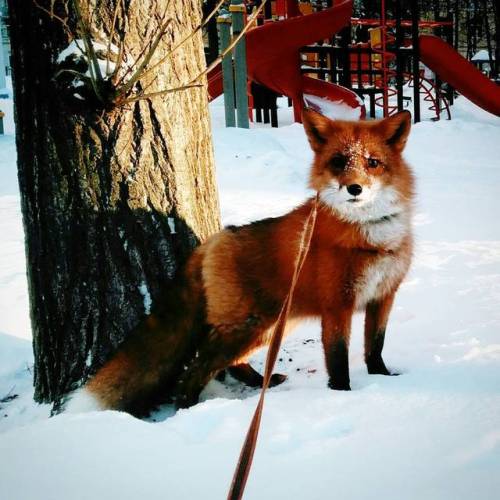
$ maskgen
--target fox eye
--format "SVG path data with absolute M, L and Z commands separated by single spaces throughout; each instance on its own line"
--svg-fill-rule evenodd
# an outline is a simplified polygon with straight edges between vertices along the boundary
M 329 163 L 332 168 L 336 170 L 342 170 L 346 167 L 347 159 L 344 155 L 340 154 L 336 154 L 331 158 Z
M 379 160 L 378 160 L 374 158 L 368 158 L 368 167 L 372 168 L 376 168 L 380 164 Z

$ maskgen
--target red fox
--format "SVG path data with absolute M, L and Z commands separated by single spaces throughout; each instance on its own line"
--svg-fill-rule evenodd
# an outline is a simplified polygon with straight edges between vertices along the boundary
M 313 317 L 321 318 L 322 340 L 330 389 L 350 390 L 348 351 L 352 315 L 357 310 L 365 310 L 365 359 L 369 374 L 391 375 L 382 358 L 385 331 L 395 294 L 409 267 L 412 255 L 412 237 L 411 224 L 414 183 L 413 175 L 401 156 L 410 130 L 411 118 L 406 110 L 384 120 L 359 122 L 333 121 L 311 110 L 304 110 L 303 123 L 314 157 L 310 175 L 310 187 L 319 193 L 319 207 L 310 249 L 297 283 L 290 317 L 292 321 Z M 67 402 L 67 410 L 79 410 L 83 406 L 106 409 L 118 409 L 140 415 L 157 400 L 159 394 L 172 394 L 178 407 L 187 407 L 197 402 L 200 391 L 219 372 L 229 367 L 236 376 L 259 385 L 260 377 L 246 361 L 254 351 L 266 344 L 289 287 L 303 227 L 314 202 L 312 197 L 302 205 L 283 216 L 263 220 L 239 227 L 229 227 L 214 236 L 195 250 L 169 294 L 127 339 L 119 351 Z M 275 384 L 284 379 L 276 374 Z

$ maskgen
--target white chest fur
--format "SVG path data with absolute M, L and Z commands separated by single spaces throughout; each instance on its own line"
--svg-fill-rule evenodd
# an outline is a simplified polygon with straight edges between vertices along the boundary
M 386 254 L 379 256 L 369 263 L 355 282 L 356 309 L 362 309 L 371 301 L 379 299 L 394 291 L 404 277 L 408 269 L 410 260 L 408 256 L 398 253 L 394 254 Z
M 375 245 L 383 245 L 385 249 L 394 249 L 398 247 L 411 230 L 411 215 L 407 210 L 399 213 L 370 222 L 368 221 L 359 225 L 361 230 L 368 242 Z

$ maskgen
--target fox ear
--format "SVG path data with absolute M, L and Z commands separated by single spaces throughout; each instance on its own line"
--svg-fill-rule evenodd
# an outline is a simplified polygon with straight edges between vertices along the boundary
M 302 122 L 308 138 L 311 147 L 314 152 L 318 153 L 327 142 L 327 138 L 332 128 L 332 121 L 319 113 L 309 108 L 304 108 L 302 112 Z
M 385 139 L 386 144 L 399 153 L 403 151 L 411 128 L 411 116 L 410 112 L 405 110 L 400 112 L 381 121 L 379 126 Z

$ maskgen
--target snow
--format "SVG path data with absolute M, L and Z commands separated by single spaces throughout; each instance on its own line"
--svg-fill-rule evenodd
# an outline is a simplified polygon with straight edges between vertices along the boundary
M 152 299 L 146 282 L 143 280 L 140 285 L 139 287 L 139 291 L 142 295 L 143 299 L 144 310 L 145 314 L 150 314 L 151 311 Z
M 175 218 L 169 217 L 167 219 L 168 226 L 169 224 L 169 229 L 171 234 L 176 234 L 175 223 Z
M 68 67 L 68 63 L 74 63 L 82 60 L 86 63 L 87 69 L 84 74 L 78 74 L 72 73 L 73 77 L 71 83 L 73 89 L 73 96 L 79 100 L 85 100 L 84 94 L 78 93 L 78 89 L 85 86 L 85 82 L 83 77 L 90 78 L 94 78 L 93 72 L 96 70 L 89 61 L 89 56 L 86 51 L 84 39 L 74 39 L 58 54 L 57 61 L 58 64 L 66 64 L 64 70 L 69 69 L 76 72 L 76 69 Z M 110 59 L 115 59 L 119 51 L 118 47 L 111 43 L 108 45 L 91 39 L 91 44 L 94 52 L 101 76 L 105 80 L 111 77 L 114 73 L 117 64 Z
M 411 132 L 405 155 L 416 173 L 418 189 L 415 223 L 416 248 L 413 266 L 399 293 L 392 313 L 384 353 L 389 368 L 402 374 L 397 377 L 369 376 L 363 362 L 361 315 L 355 318 L 351 346 L 351 392 L 328 391 L 317 321 L 299 326 L 284 344 L 276 371 L 288 374 L 288 380 L 268 393 L 254 464 L 245 496 L 247 500 L 357 499 L 497 499 L 500 484 L 500 227 L 497 216 L 500 212 L 500 121 L 460 97 L 452 108 L 453 120 L 417 124 Z M 20 395 L 0 405 L 0 498 L 9 500 L 166 499 L 219 499 L 225 496 L 258 393 L 232 380 L 209 383 L 198 406 L 175 413 L 168 405 L 143 422 L 121 412 L 93 412 L 85 414 L 63 414 L 49 419 L 50 406 L 32 403 L 32 362 L 22 226 L 15 169 L 14 129 L 9 125 L 0 142 L 0 396 Z M 211 109 L 223 221 L 228 225 L 285 213 L 311 193 L 306 187 L 311 156 L 301 125 L 292 124 L 291 112 L 280 99 L 280 129 L 257 126 L 247 129 L 224 129 L 222 100 L 216 100 Z M 261 371 L 265 352 L 258 353 L 251 362 Z M 10 101 L 0 101 L 9 124 Z
M 85 387 L 81 387 L 75 391 L 73 391 L 67 400 L 64 405 L 64 413 L 67 414 L 74 413 L 76 414 L 101 410 L 103 410 L 103 408 L 98 401 Z
M 361 107 L 357 108 L 353 108 L 342 101 L 335 101 L 308 94 L 304 94 L 304 102 L 313 109 L 317 110 L 329 118 L 343 120 L 359 120 L 361 115 Z M 358 97 L 358 100 L 362 106 L 364 102 Z
M 67 47 L 60 52 L 57 58 L 57 63 L 60 64 L 68 60 L 76 60 L 83 58 L 88 64 L 88 57 L 86 52 L 84 40 L 82 39 L 76 39 L 71 41 Z M 92 46 L 96 56 L 102 76 L 106 79 L 113 74 L 115 67 L 115 63 L 108 59 L 108 45 L 96 41 L 92 41 Z M 110 55 L 116 57 L 120 51 L 115 44 L 109 44 L 109 49 Z M 83 85 L 83 82 L 76 82 L 75 86 Z M 85 74 L 86 76 L 90 76 L 90 69 Z
M 489 61 L 490 57 L 488 51 L 485 49 L 481 49 L 473 56 L 471 60 L 474 61 Z M 495 55 L 493 53 L 492 56 L 493 60 L 495 59 Z

